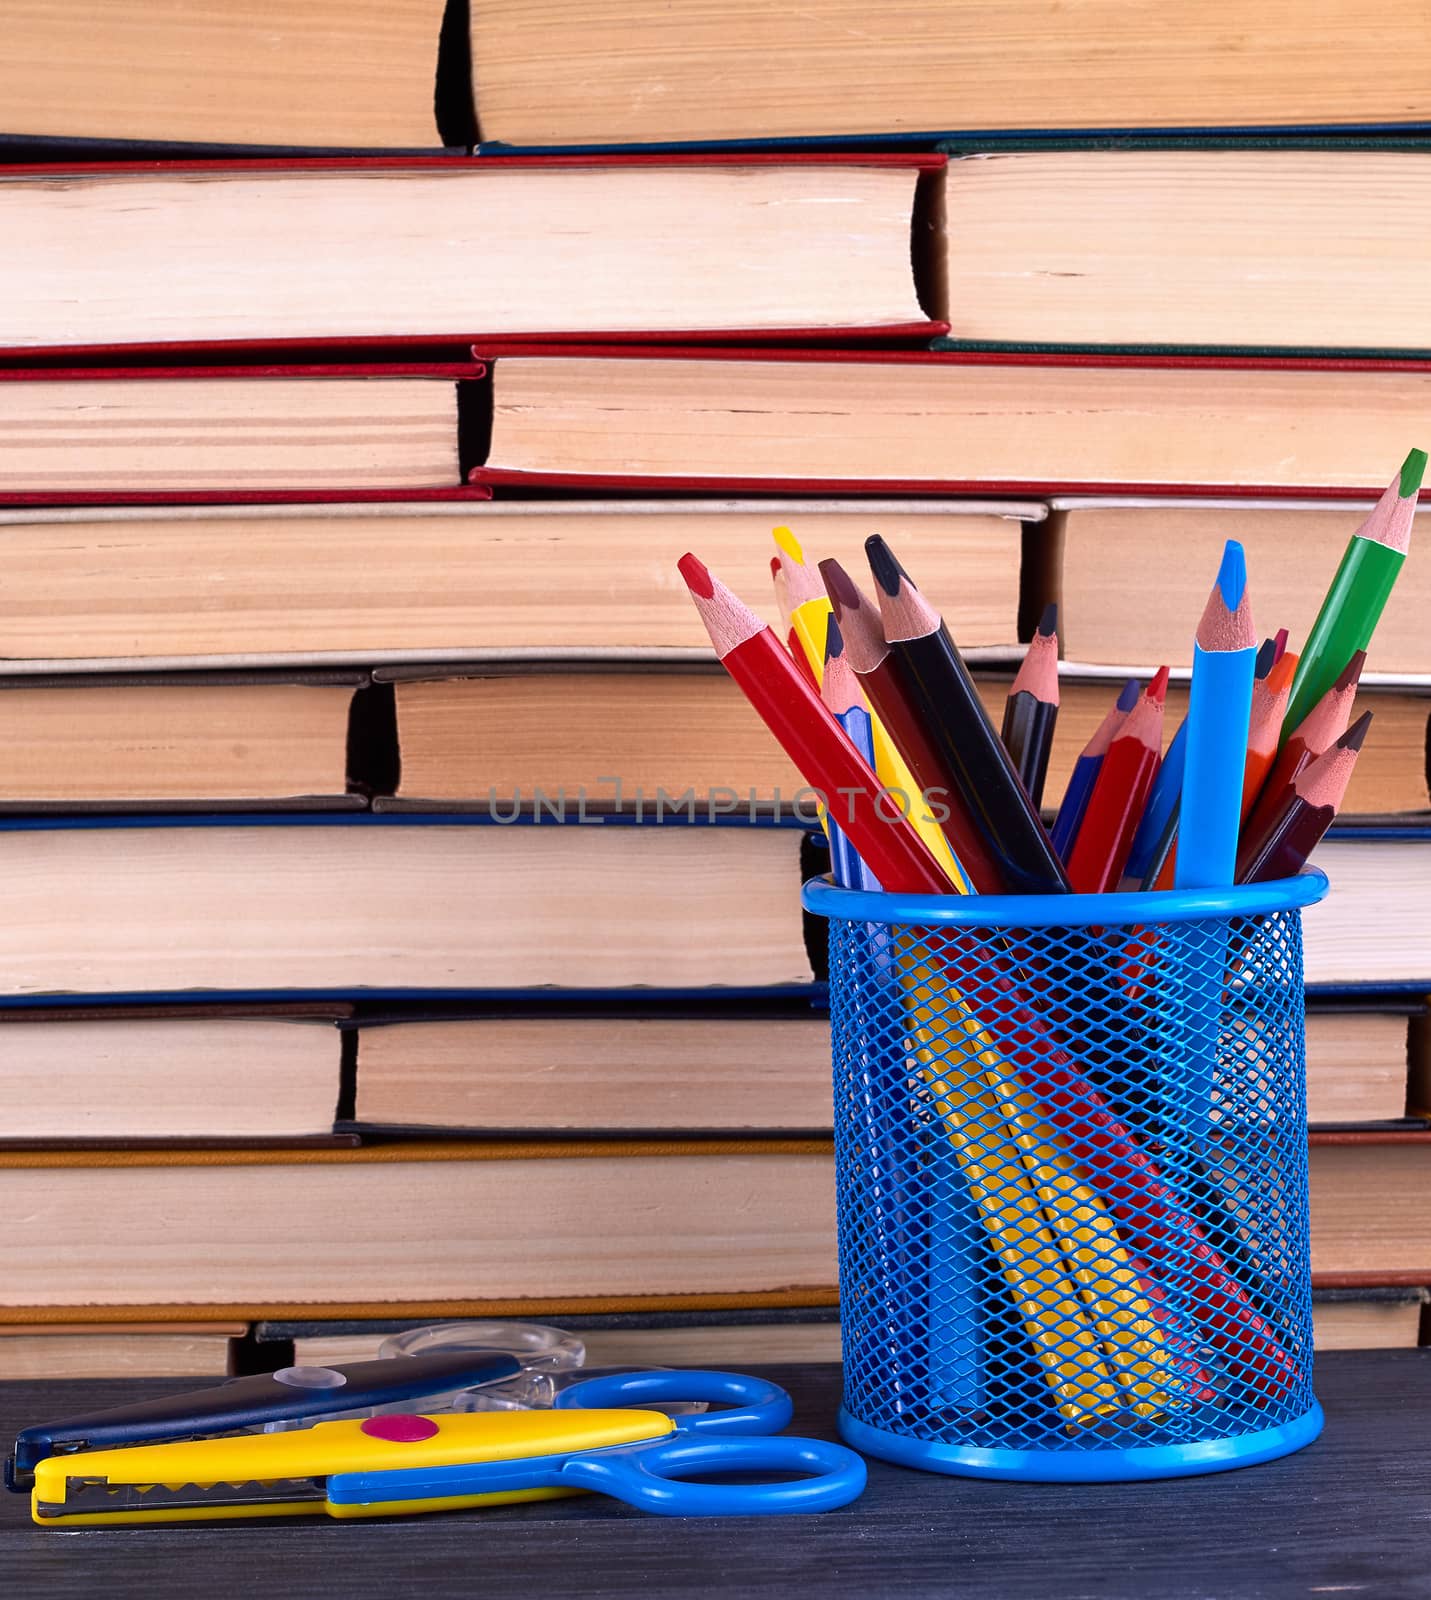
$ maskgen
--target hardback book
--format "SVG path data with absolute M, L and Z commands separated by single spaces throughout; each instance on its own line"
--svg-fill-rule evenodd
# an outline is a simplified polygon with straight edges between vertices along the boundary
M 223 1377 L 229 1370 L 230 1341 L 247 1333 L 246 1322 L 198 1322 L 188 1323 L 114 1324 L 0 1325 L 0 1380 L 50 1382 L 63 1379 L 122 1378 Z
M 472 362 L 361 366 L 0 368 L 0 504 L 61 503 L 106 505 L 125 500 L 353 498 L 460 492 L 459 394 L 481 371 Z
M 832 1304 L 837 1283 L 833 1151 L 828 1141 L 413 1144 L 307 1151 L 11 1151 L 0 1154 L 0 1203 L 30 1224 L 0 1237 L 0 1303 L 8 1322 L 91 1320 L 99 1308 L 128 1320 L 295 1316 L 554 1316 L 566 1312 Z M 1431 1134 L 1314 1135 L 1311 1150 L 1312 1270 L 1327 1280 L 1422 1283 L 1431 1237 L 1424 1209 L 1405 1203 L 1431 1176 Z
M 1326 900 L 1303 913 L 1305 971 L 1307 984 L 1369 986 L 1410 992 L 1431 986 L 1431 932 L 1424 913 L 1431 887 L 1431 832 L 1424 828 L 1380 828 L 1367 826 L 1336 829 L 1313 853 L 1312 864 L 1326 872 L 1332 889 Z
M 1207 579 L 1227 538 L 1237 538 L 1246 550 L 1258 620 L 1269 631 L 1288 626 L 1290 650 L 1307 638 L 1323 590 L 1337 569 L 1348 540 L 1369 512 L 1374 499 L 1335 501 L 1103 497 L 1055 497 L 1038 541 L 1040 598 L 1059 601 L 1059 634 L 1064 655 L 1070 663 L 1149 668 L 1165 662 L 1178 669 L 1191 666 L 1191 633 L 1177 622 L 1198 615 Z M 1430 565 L 1414 550 L 1389 598 L 1369 650 L 1366 675 L 1374 682 L 1389 677 L 1431 679 L 1431 645 L 1422 620 L 1431 604 Z M 1399 442 L 1431 437 L 1431 407 L 1409 416 L 1385 440 L 1386 478 L 1394 474 Z M 1422 530 L 1413 529 L 1413 546 Z
M 565 662 L 379 668 L 374 677 L 392 684 L 398 753 L 394 791 L 373 801 L 380 810 L 486 806 L 497 800 L 584 792 L 592 807 L 651 801 L 659 790 L 709 797 L 721 789 L 790 807 L 804 781 L 724 671 L 694 663 Z M 1345 814 L 1393 814 L 1427 809 L 1427 724 L 1431 701 L 1424 692 L 1369 688 L 1362 703 L 1376 712 L 1375 734 L 1364 746 L 1343 810 Z M 1064 672 L 1059 685 L 1060 709 L 1045 791 L 1045 806 L 1056 808 L 1075 761 L 1122 685 L 1103 678 Z M 957 581 L 926 584 L 929 593 L 944 598 L 951 629 L 963 647 L 981 638 L 974 585 Z M 1012 678 L 986 667 L 976 677 L 986 707 L 997 726 Z M 1187 709 L 1187 675 L 1167 695 L 1169 735 Z M 904 555 L 899 533 L 890 533 L 892 544 Z
M 245 666 L 608 656 L 713 661 L 708 639 L 674 566 L 683 552 L 693 548 L 765 615 L 778 622 L 770 571 L 773 528 L 785 522 L 816 551 L 860 563 L 872 508 L 849 502 L 652 500 L 181 508 L 0 511 L 7 564 L 0 605 L 0 673 L 130 666 Z M 1043 516 L 1037 503 L 944 501 L 880 502 L 872 512 L 936 592 L 958 598 L 966 644 L 1006 651 L 1017 641 L 1021 526 Z
M 336 1024 L 351 1008 L 327 1003 L 278 1007 L 148 1007 L 0 1010 L 0 1141 L 105 1142 L 288 1140 L 330 1138 L 340 1099 L 342 1039 Z
M 357 790 L 350 751 L 363 737 L 359 708 L 366 675 L 353 672 L 283 674 L 165 674 L 18 676 L 0 673 L 0 742 L 7 754 L 0 771 L 0 811 L 183 809 L 292 805 L 296 808 L 363 808 L 366 799 Z
M 842 492 L 933 491 L 1090 494 L 1165 491 L 1232 494 L 1380 493 L 1431 412 L 1431 365 L 1411 361 L 1073 355 L 987 352 L 767 351 L 668 346 L 587 348 L 489 343 L 478 353 L 490 360 L 491 436 L 470 481 L 606 489 L 613 486 Z
M 944 330 L 937 302 L 926 312 L 917 270 L 933 240 L 934 217 L 915 203 L 922 179 L 936 180 L 943 156 L 832 154 L 616 158 L 366 159 L 10 168 L 0 183 L 0 226 L 7 244 L 0 270 L 0 349 L 59 352 L 161 347 L 290 346 L 397 341 L 457 342 L 479 335 L 878 333 L 927 336 Z
M 830 1031 L 826 1014 L 799 1003 L 763 1006 L 647 1002 L 638 1010 L 626 1005 L 552 1005 L 363 1016 L 343 1025 L 355 1038 L 352 1128 L 363 1133 L 453 1135 L 618 1133 L 788 1135 L 831 1130 Z M 1345 1003 L 1315 1003 L 1307 1018 L 1308 1117 L 1313 1125 L 1398 1121 L 1407 1110 L 1409 1006 L 1353 1007 Z
M 52 1001 L 72 996 L 298 997 L 600 989 L 777 989 L 812 981 L 799 904 L 801 827 L 668 817 L 664 826 L 496 818 L 341 815 L 13 819 L 0 826 L 0 878 L 6 883 L 0 932 L 0 1000 Z
M 124 1308 L 125 1320 L 273 1316 L 324 1306 L 328 1315 L 373 1315 L 390 1306 L 438 1317 L 485 1312 L 540 1315 L 549 1307 L 604 1309 L 714 1304 L 802 1304 L 835 1298 L 835 1212 L 829 1141 L 703 1144 L 604 1142 L 578 1144 L 402 1145 L 335 1151 L 0 1152 L 0 1195 L 9 1212 L 28 1221 L 0 1238 L 0 1316 L 12 1323 L 64 1308 L 66 1321 L 85 1320 L 80 1311 Z
M 1423 267 L 1431 246 L 1431 152 L 1426 145 L 1321 141 L 1304 146 L 1228 141 L 1203 149 L 1182 141 L 1147 148 L 985 149 L 950 162 L 945 181 L 947 226 L 942 235 L 950 339 L 1032 346 L 1224 348 L 1406 352 L 1431 350 L 1431 284 Z M 1376 228 L 1349 227 L 1349 216 L 1376 216 Z
M 725 0 L 719 7 L 671 6 L 660 0 L 583 0 L 553 9 L 530 0 L 512 0 L 500 6 L 473 4 L 470 14 L 473 84 L 480 137 L 521 146 L 653 143 L 805 137 L 905 136 L 971 129 L 1274 127 L 1431 122 L 1431 54 L 1421 31 L 1385 29 L 1383 13 L 1353 0 L 1294 10 L 1211 0 L 1190 7 L 1098 0 L 1032 14 L 1016 0 L 972 7 L 941 0 L 913 0 L 871 29 L 871 12 L 856 0 L 818 0 L 795 11 L 756 0 Z
M 51 138 L 296 146 L 430 148 L 441 142 L 434 116 L 434 91 L 445 0 L 307 0 L 300 9 L 283 0 L 246 0 L 241 7 L 205 0 L 176 6 L 169 0 L 32 0 L 8 16 L 6 48 L 0 60 L 0 134 Z

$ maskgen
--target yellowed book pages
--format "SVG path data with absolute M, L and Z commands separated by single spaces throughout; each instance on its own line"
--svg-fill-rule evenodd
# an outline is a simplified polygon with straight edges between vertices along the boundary
M 242 684 L 156 685 L 14 689 L 0 694 L 0 744 L 7 756 L 0 768 L 0 801 L 128 801 L 277 799 L 345 794 L 347 725 L 354 689 L 350 686 L 259 682 Z
M 1375 1274 L 1421 1272 L 1431 1268 L 1431 1217 L 1426 1206 L 1407 1198 L 1425 1195 L 1431 1177 L 1431 1141 L 1412 1139 L 1403 1142 L 1313 1143 L 1310 1151 L 1312 1266 L 1314 1272 Z
M 1289 649 L 1298 650 L 1313 622 L 1323 594 L 1351 538 L 1371 509 L 1372 500 L 1328 505 L 1237 502 L 1056 501 L 1047 538 L 1061 554 L 1059 630 L 1064 654 L 1071 663 L 1190 667 L 1192 646 L 1191 626 L 1206 600 L 1206 572 L 1215 570 L 1225 539 L 1237 538 L 1246 550 L 1257 616 L 1267 633 L 1284 624 L 1290 629 Z M 1376 628 L 1367 664 L 1373 674 L 1431 674 L 1431 647 L 1423 620 L 1431 603 L 1431 578 L 1425 561 L 1406 562 Z M 1395 474 L 1403 442 L 1431 432 L 1431 397 L 1420 416 L 1410 410 L 1383 438 L 1381 472 L 1387 482 Z M 1383 738 L 1380 726 L 1366 753 Z
M 743 165 L 734 157 L 728 165 L 558 165 L 523 169 L 459 159 L 444 167 L 154 171 L 33 178 L 0 175 L 0 347 L 419 337 L 451 340 L 467 335 L 877 327 L 923 322 L 910 251 L 917 166 L 845 163 Z
M 342 994 L 361 988 L 531 990 L 550 985 L 577 988 L 762 986 L 810 982 L 798 894 L 798 830 L 741 826 L 581 826 L 547 825 L 411 825 L 58 827 L 0 832 L 5 915 L 0 921 L 0 992 L 7 995 L 300 990 Z
M 0 1328 L 0 1380 L 50 1382 L 66 1379 L 188 1377 L 221 1379 L 228 1370 L 229 1341 L 246 1333 L 246 1323 L 183 1326 L 38 1328 L 32 1326 Z
M 767 1130 L 772 1129 L 829 1130 L 832 1118 L 828 1024 L 819 1013 L 805 1018 L 565 1018 L 556 1012 L 545 1016 L 419 1022 L 362 1028 L 359 1034 L 356 1115 L 360 1123 L 482 1129 Z
M 1431 415 L 1431 372 L 965 364 L 957 361 L 864 363 L 521 356 L 497 361 L 489 468 L 537 474 L 591 474 L 602 478 L 707 477 L 718 482 L 754 478 L 863 482 L 907 480 L 978 485 L 1148 485 L 1385 488 L 1409 423 Z
M 1321 843 L 1310 860 L 1328 875 L 1332 889 L 1327 899 L 1303 913 L 1305 971 L 1307 983 L 1415 983 L 1431 988 L 1431 932 L 1424 912 L 1431 889 L 1431 841 L 1424 838 L 1377 840 L 1342 837 Z
M 1404 1298 L 1385 1300 L 1356 1300 L 1318 1301 L 1314 1303 L 1315 1346 L 1318 1351 L 1414 1348 L 1418 1345 L 1423 1300 L 1412 1292 Z
M 0 383 L 0 490 L 50 493 L 235 489 L 327 489 L 455 487 L 459 481 L 456 386 L 449 378 L 215 378 L 198 379 L 23 380 Z
M 828 1286 L 836 1277 L 833 1170 L 828 1153 L 677 1146 L 673 1155 L 616 1146 L 572 1155 L 557 1150 L 474 1159 L 460 1147 L 446 1147 L 451 1159 L 423 1160 L 422 1150 L 374 1159 L 70 1166 L 0 1163 L 0 1199 L 29 1222 L 0 1241 L 0 1306 L 244 1305 L 256 1312 L 275 1305 L 381 1301 L 395 1304 L 478 1298 L 732 1293 Z
M 1090 0 L 1033 10 L 1010 0 L 976 6 L 924 0 L 875 11 L 863 0 L 820 0 L 796 8 L 742 0 L 707 6 L 689 0 L 509 0 L 503 4 L 473 4 L 471 15 L 474 88 L 482 137 L 526 145 L 902 133 L 981 129 L 1267 126 L 1426 120 L 1431 113 L 1431 58 L 1418 28 L 1387 28 L 1385 12 L 1342 0 L 1297 6 L 1281 0 L 1250 7 L 1226 0 L 1172 7 L 1154 0 Z
M 6 8 L 6 45 L 0 61 L 0 93 L 6 133 L 50 137 L 342 147 L 429 148 L 440 143 L 432 107 L 443 0 L 308 0 L 300 7 L 283 0 L 245 0 L 175 4 L 173 0 L 13 0 Z
M 1346 1123 L 1396 1120 L 1406 1116 L 1408 1077 L 1408 1018 L 1402 1015 L 1355 1012 L 1340 1013 L 1314 1011 L 1307 1016 L 1306 1035 L 1307 1102 L 1310 1123 Z
M 990 153 L 953 161 L 947 170 L 945 256 L 952 338 L 1029 343 L 1403 349 L 1431 346 L 1431 161 L 1423 151 L 1178 149 Z M 1375 227 L 1347 226 L 1353 215 L 1376 218 Z
M 1039 518 L 1038 505 L 932 502 L 917 507 L 786 501 L 768 506 L 748 502 L 455 504 L 0 512 L 6 579 L 0 587 L 0 658 L 195 659 L 199 662 L 340 660 L 366 665 L 413 657 L 683 653 L 713 663 L 710 643 L 675 566 L 680 555 L 693 548 L 771 622 L 779 623 L 769 567 L 772 527 L 787 519 L 816 552 L 859 562 L 871 514 L 940 592 L 956 597 L 970 646 L 1007 647 L 1015 644 L 1022 517 Z
M 181 1017 L 127 1021 L 111 1017 L 100 1020 L 8 1021 L 0 1030 L 0 1137 L 65 1141 L 98 1138 L 276 1138 L 330 1134 L 339 1094 L 340 1040 L 331 1022 Z

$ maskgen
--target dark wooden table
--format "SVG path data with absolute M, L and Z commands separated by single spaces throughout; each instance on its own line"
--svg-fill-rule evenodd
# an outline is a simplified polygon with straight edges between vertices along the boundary
M 1244 1471 L 1158 1484 L 1092 1488 L 1000 1485 L 922 1474 L 873 1463 L 866 1495 L 843 1511 L 818 1516 L 679 1521 L 644 1515 L 596 1498 L 369 1523 L 310 1521 L 71 1531 L 36 1528 L 28 1519 L 28 1499 L 0 1493 L 0 1589 L 17 1600 L 244 1597 L 436 1600 L 561 1600 L 565 1597 L 734 1596 L 986 1596 L 1004 1599 L 1290 1600 L 1293 1596 L 1431 1596 L 1431 1354 L 1430 1350 L 1329 1355 L 1318 1362 L 1318 1389 L 1329 1418 L 1322 1440 L 1298 1456 Z M 72 1382 L 0 1384 L 0 1426 L 8 1439 L 23 1425 L 194 1383 Z M 796 1395 L 798 1432 L 829 1436 L 838 1393 L 837 1368 L 765 1368 Z

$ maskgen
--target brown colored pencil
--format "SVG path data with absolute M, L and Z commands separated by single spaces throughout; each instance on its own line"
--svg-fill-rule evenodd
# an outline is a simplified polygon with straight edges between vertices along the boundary
M 1057 604 L 1048 604 L 1006 699 L 1000 736 L 1036 809 L 1041 806 L 1047 769 L 1059 708 Z
M 1373 716 L 1367 711 L 1328 748 L 1302 768 L 1293 779 L 1290 792 L 1265 834 L 1243 846 L 1239 854 L 1236 877 L 1238 883 L 1262 882 L 1296 875 L 1334 819 L 1342 803 Z
M 1332 745 L 1346 730 L 1349 725 L 1360 674 L 1366 659 L 1365 651 L 1358 651 L 1351 658 L 1339 676 L 1286 741 L 1275 761 L 1243 826 L 1243 840 L 1259 837 L 1265 833 L 1288 799 L 1297 774 Z
M 824 559 L 818 565 L 845 645 L 845 655 L 871 704 L 920 789 L 929 801 L 942 833 L 976 893 L 1006 893 L 1010 886 L 995 856 L 990 853 L 954 779 L 925 732 L 917 710 L 910 703 L 894 671 L 876 609 L 836 560 Z
M 969 671 L 938 610 L 924 597 L 878 534 L 865 541 L 891 661 L 905 694 L 958 788 L 983 837 L 987 850 L 999 861 L 1005 877 L 1018 893 L 1068 893 L 1069 880 L 1011 759 L 988 718 Z

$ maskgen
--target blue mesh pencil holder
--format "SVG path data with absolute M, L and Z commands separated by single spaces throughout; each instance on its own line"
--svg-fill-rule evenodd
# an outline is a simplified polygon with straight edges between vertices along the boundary
M 1301 910 L 1326 894 L 1326 877 L 1312 870 L 1288 880 L 1216 891 L 1050 897 L 940 897 L 859 893 L 812 880 L 803 891 L 806 909 L 828 919 L 844 1388 L 842 1435 L 866 1453 L 925 1470 L 1008 1479 L 1090 1481 L 1180 1476 L 1249 1465 L 1295 1451 L 1318 1435 L 1323 1417 L 1313 1394 Z

